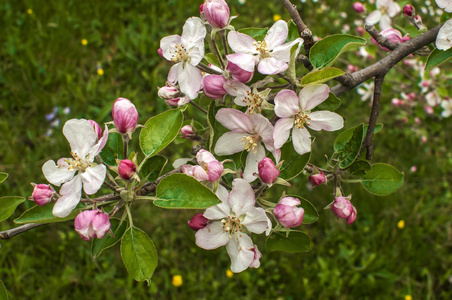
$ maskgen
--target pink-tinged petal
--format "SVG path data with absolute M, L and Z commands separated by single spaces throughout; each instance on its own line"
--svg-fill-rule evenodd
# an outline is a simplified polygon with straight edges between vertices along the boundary
M 293 116 L 297 114 L 300 109 L 299 104 L 299 100 L 295 92 L 291 90 L 286 89 L 279 91 L 274 100 L 275 104 L 274 110 L 276 115 L 281 118 L 288 118 Z
M 222 246 L 226 245 L 230 240 L 229 235 L 230 234 L 223 229 L 223 225 L 220 221 L 216 221 L 209 224 L 204 228 L 197 231 L 195 235 L 196 240 L 196 244 L 201 248 L 208 250 L 215 249 Z
M 204 149 L 201 149 L 201 150 L 197 152 L 196 157 L 198 164 L 204 167 L 204 166 L 213 161 L 218 161 L 213 155 L 213 154 L 208 151 Z
M 244 150 L 245 150 L 244 145 L 242 139 L 243 138 L 250 135 L 245 133 L 235 132 L 228 132 L 224 134 L 218 139 L 214 149 L 215 154 L 222 156 L 225 155 L 229 155 L 240 152 Z
M 270 152 L 273 154 L 273 155 L 275 159 L 277 165 L 280 161 L 281 157 L 281 149 L 274 149 L 276 150 Z
M 54 206 L 53 210 L 53 214 L 57 217 L 63 218 L 69 215 L 72 211 L 77 205 L 80 201 L 81 197 L 82 181 L 81 176 L 77 175 L 70 181 L 62 185 L 60 192 L 61 197 L 57 200 Z
M 229 256 L 231 260 L 231 271 L 237 273 L 241 272 L 248 268 L 254 259 L 254 251 L 250 250 L 254 248 L 254 246 L 250 237 L 244 233 L 240 236 L 234 235 L 230 240 L 230 241 L 226 246 L 227 251 Z
M 293 128 L 294 124 L 294 119 L 292 118 L 284 118 L 279 120 L 278 120 L 275 125 L 273 134 L 274 144 L 275 148 L 277 149 L 281 148 L 288 139 L 290 134 L 290 130 Z
M 283 44 L 287 38 L 288 34 L 288 27 L 286 22 L 282 20 L 279 20 L 269 29 L 264 39 L 266 42 L 269 50 L 273 50 L 274 48 Z
M 180 66 L 178 72 L 178 80 L 181 92 L 183 92 L 189 99 L 194 99 L 198 96 L 198 92 L 202 89 L 202 75 L 201 71 L 197 68 L 189 64 L 185 64 L 179 63 Z
M 215 117 L 223 126 L 232 131 L 237 132 L 243 132 L 253 133 L 253 124 L 249 116 L 242 112 L 238 110 L 230 108 L 221 108 L 217 113 Z
M 203 215 L 206 218 L 210 220 L 220 220 L 224 218 L 227 218 L 230 214 L 230 208 L 227 202 L 228 194 L 226 191 L 225 200 L 227 200 L 217 205 L 207 208 Z
M 76 216 L 74 223 L 74 227 L 78 234 L 79 233 L 82 238 L 87 241 L 92 239 L 93 238 L 95 233 L 91 225 L 91 223 L 95 217 L 98 213 L 98 210 L 86 210 Z
M 390 28 L 391 28 L 391 20 L 389 16 L 387 15 L 382 15 L 382 16 L 379 23 L 380 27 L 380 30 L 384 30 Z
M 280 61 L 289 62 L 290 60 L 290 52 L 292 48 L 295 44 L 298 44 L 298 48 L 297 48 L 295 56 L 297 56 L 302 44 L 303 44 L 303 40 L 300 38 L 298 38 L 292 42 L 286 43 L 273 49 L 271 53 L 271 57 L 275 58 L 275 59 Z
M 260 234 L 264 232 L 268 229 L 268 218 L 266 214 L 264 209 L 260 207 L 256 207 L 246 212 L 246 215 L 242 223 L 245 227 L 246 225 L 247 230 L 253 233 Z
M 278 60 L 272 57 L 270 57 L 264 59 L 260 61 L 258 65 L 258 69 L 259 73 L 267 75 L 273 75 L 284 72 L 288 68 L 288 64 L 286 62 Z
M 188 18 L 183 27 L 183 32 L 181 38 L 182 44 L 188 48 L 188 49 L 192 47 L 192 45 L 198 44 L 198 43 L 203 41 L 206 35 L 206 29 L 201 19 L 197 17 L 191 17 L 189 18 Z
M 372 12 L 366 17 L 365 22 L 367 24 L 373 25 L 379 22 L 382 16 L 381 12 L 378 10 L 376 10 Z
M 223 186 L 221 185 L 219 185 L 216 192 L 215 193 L 219 199 L 223 202 L 227 202 L 227 201 L 229 194 L 228 190 Z M 228 211 L 227 214 L 229 214 L 230 209 L 228 207 Z
M 237 217 L 245 213 L 254 207 L 255 201 L 254 191 L 250 185 L 246 180 L 240 178 L 236 178 L 233 182 L 233 187 L 230 193 L 229 192 L 228 203 L 229 205 Z
M 227 59 L 231 62 L 237 65 L 244 70 L 248 72 L 254 72 L 255 65 L 258 63 L 259 59 L 260 58 L 256 55 L 241 53 L 236 53 L 228 55 L 227 54 Z
M 207 166 L 208 173 L 208 177 L 209 181 L 214 182 L 221 178 L 222 173 L 224 169 L 224 168 L 221 162 L 217 161 L 211 161 L 213 162 L 209 162 Z
M 274 129 L 272 125 L 269 120 L 262 115 L 258 114 L 253 114 L 249 116 L 249 117 L 253 124 L 253 132 L 258 134 L 262 139 L 268 150 L 272 151 L 274 148 L 273 135 L 273 131 Z
M 310 119 L 311 117 L 309 128 L 317 131 L 322 130 L 331 131 L 335 131 L 343 128 L 344 122 L 343 118 L 338 114 L 333 112 L 327 111 L 317 111 L 309 114 Z
M 105 179 L 106 173 L 106 169 L 105 165 L 98 165 L 94 167 L 88 167 L 80 176 L 83 182 L 83 188 L 85 192 L 89 195 L 96 193 L 101 187 Z
M 193 47 L 192 48 L 188 50 L 188 54 L 190 57 L 190 61 L 189 61 L 192 66 L 196 66 L 201 62 L 204 57 L 205 52 L 204 43 L 203 41 L 202 41 L 197 44 L 193 45 Z
M 174 86 L 177 83 L 178 79 L 178 75 L 180 64 L 175 64 L 170 68 L 167 79 L 167 82 Z
M 200 166 L 194 166 L 193 169 L 193 174 L 194 178 L 195 178 L 199 181 L 209 180 L 209 177 L 206 171 Z
M 234 52 L 241 53 L 258 55 L 258 52 L 255 45 L 256 41 L 251 37 L 245 34 L 237 32 L 238 31 L 231 31 L 228 35 L 228 43 L 231 48 Z M 240 68 L 244 69 L 243 67 Z M 229 56 L 228 59 L 229 61 Z
M 311 143 L 310 134 L 306 128 L 300 128 L 294 127 L 293 131 L 292 132 L 292 140 L 295 151 L 299 154 L 302 155 L 311 151 Z
M 248 94 L 246 93 L 251 91 L 250 87 L 249 87 L 243 83 L 240 82 L 235 80 L 228 80 L 224 83 L 223 87 L 229 95 L 234 96 L 236 97 L 241 96 L 242 98 L 247 95 Z
M 257 151 L 255 153 L 252 149 L 248 154 L 246 160 L 245 168 L 243 173 L 243 177 L 247 182 L 251 182 L 255 180 L 257 178 L 258 172 L 258 164 L 265 156 L 265 150 L 263 146 L 259 143 L 257 147 L 253 150 Z
M 79 158 L 85 159 L 92 147 L 96 144 L 98 139 L 97 134 L 89 121 L 84 119 L 71 119 L 66 122 L 63 128 L 63 133 L 70 144 L 71 149 L 74 155 L 78 155 Z
M 43 165 L 42 170 L 43 173 L 47 180 L 51 183 L 55 185 L 60 186 L 62 183 L 70 181 L 73 177 L 76 172 L 77 171 L 70 171 L 67 164 L 65 165 L 59 165 L 57 166 L 53 160 L 49 160 Z
M 392 3 L 389 3 L 387 11 L 388 15 L 392 18 L 396 16 L 396 15 L 400 13 L 401 9 L 400 5 L 393 1 L 390 2 Z
M 92 226 L 97 238 L 102 239 L 107 231 L 109 231 L 111 227 L 111 223 L 110 223 L 108 214 L 104 213 L 99 213 L 93 218 L 92 222 Z
M 172 58 L 175 57 L 176 51 L 176 45 L 181 43 L 181 37 L 178 35 L 173 35 L 162 38 L 160 42 L 160 47 L 162 50 L 162 54 L 164 58 L 172 62 Z
M 106 124 L 105 127 L 103 135 L 97 143 L 93 147 L 89 152 L 88 157 L 87 159 L 92 162 L 96 156 L 100 153 L 106 144 L 108 137 L 109 134 L 108 127 Z
M 318 84 L 314 85 L 309 85 L 302 89 L 299 94 L 300 104 L 302 111 L 307 111 L 311 110 L 320 104 L 328 98 L 330 89 L 326 84 Z
M 254 256 L 253 261 L 249 266 L 251 268 L 259 268 L 260 266 L 260 258 L 262 258 L 262 254 L 261 253 L 258 249 L 257 245 L 254 245 L 254 248 L 251 250 L 254 252 Z

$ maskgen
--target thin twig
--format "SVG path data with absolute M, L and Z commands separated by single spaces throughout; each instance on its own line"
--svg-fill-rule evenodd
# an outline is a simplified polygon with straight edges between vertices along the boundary
M 196 66 L 202 71 L 210 74 L 222 75 L 222 72 L 215 70 L 209 67 L 202 63 L 200 63 Z
M 201 111 L 205 114 L 207 114 L 207 111 L 194 102 L 192 101 L 189 102 L 189 103 Z
M 219 50 L 215 40 L 213 36 L 211 40 L 212 41 L 213 49 L 220 63 L 222 69 L 224 70 L 225 68 L 225 63 L 221 54 Z
M 18 234 L 25 232 L 29 230 L 47 224 L 42 224 L 30 223 L 14 228 L 10 229 L 0 232 L 0 239 L 5 240 L 5 239 L 9 239 Z
M 220 32 L 220 36 L 221 35 L 224 47 L 224 51 L 225 55 L 228 55 L 229 54 L 228 45 L 226 38 L 226 30 L 221 30 Z
M 366 31 L 373 37 L 378 44 L 388 49 L 392 50 L 396 49 L 399 45 L 400 44 L 395 44 L 386 39 L 386 38 L 377 31 L 374 25 L 366 24 L 365 27 Z

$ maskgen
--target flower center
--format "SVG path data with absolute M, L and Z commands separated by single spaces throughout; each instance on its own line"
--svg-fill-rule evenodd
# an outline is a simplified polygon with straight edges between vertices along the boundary
M 255 114 L 256 112 L 259 113 L 261 112 L 261 108 L 260 107 L 263 101 L 262 97 L 258 94 L 252 93 L 251 91 L 247 91 L 247 95 L 245 97 L 243 101 L 247 104 L 248 107 L 247 112 L 249 114 Z
M 65 159 L 64 161 L 68 163 L 68 170 L 73 171 L 78 171 L 76 170 L 84 171 L 89 167 L 93 165 L 93 163 L 91 163 L 79 157 L 78 157 L 77 153 L 73 153 L 71 150 L 71 155 L 75 158 L 73 159 Z
M 259 52 L 261 59 L 262 59 L 270 57 L 270 55 L 267 44 L 265 40 L 257 42 L 253 42 L 253 45 L 257 48 L 255 49 Z
M 221 222 L 223 225 L 223 229 L 225 232 L 229 232 L 229 238 L 232 238 L 233 235 L 239 235 L 237 236 L 241 237 L 241 232 L 243 232 L 242 226 L 239 218 L 232 216 L 228 216 L 228 218 L 222 219 Z
M 241 140 L 243 143 L 245 150 L 247 150 L 249 153 L 251 150 L 255 153 L 258 151 L 254 148 L 256 148 L 260 139 L 260 136 L 257 134 L 255 134 L 251 136 L 244 136 Z
M 297 128 L 304 128 L 304 124 L 308 125 L 308 126 L 310 125 L 310 121 L 311 119 L 308 115 L 303 112 L 299 112 L 295 117 L 294 124 Z
M 190 57 L 188 55 L 185 48 L 182 44 L 176 44 L 175 48 L 174 53 L 171 58 L 172 61 L 176 63 L 182 62 L 186 62 L 188 61 Z

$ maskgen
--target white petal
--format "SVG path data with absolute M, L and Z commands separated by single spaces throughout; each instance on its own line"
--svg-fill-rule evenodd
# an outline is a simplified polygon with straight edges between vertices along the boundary
M 89 195 L 96 193 L 101 187 L 105 179 L 106 173 L 106 169 L 105 165 L 98 165 L 94 167 L 88 167 L 80 176 L 83 182 L 83 188 L 85 192 Z
M 206 29 L 201 19 L 197 17 L 192 17 L 188 18 L 183 27 L 183 32 L 181 38 L 182 44 L 187 48 L 191 48 L 192 45 L 197 44 L 202 41 L 203 41 L 206 35 Z
M 262 115 L 258 114 L 254 114 L 249 116 L 253 124 L 253 132 L 258 134 L 262 139 L 266 147 L 269 151 L 273 151 L 275 148 L 274 149 L 273 132 L 274 128 L 273 127 L 269 120 Z
M 251 92 L 251 89 L 246 85 L 245 84 L 235 80 L 227 80 L 223 85 L 223 87 L 227 92 L 230 95 L 235 97 L 239 96 L 243 97 L 247 95 L 247 92 Z
M 442 27 L 440 29 L 438 33 L 436 41 L 436 45 L 437 49 L 446 51 L 452 47 L 452 19 L 451 19 L 447 21 L 446 21 Z
M 245 180 L 240 178 L 236 178 L 233 182 L 233 187 L 230 193 L 229 192 L 228 202 L 231 209 L 235 214 L 238 217 L 245 213 L 249 210 L 253 208 L 255 203 L 255 199 L 254 192 L 249 183 Z
M 310 134 L 306 128 L 300 128 L 294 127 L 293 131 L 292 132 L 292 140 L 294 147 L 295 151 L 299 154 L 302 155 L 311 151 L 311 143 Z
M 73 177 L 76 172 L 77 171 L 70 171 L 67 164 L 65 165 L 61 165 L 57 166 L 54 161 L 50 160 L 43 165 L 42 170 L 43 173 L 47 180 L 51 183 L 55 185 L 60 186 L 62 183 L 70 181 Z
M 221 108 L 217 113 L 215 117 L 223 126 L 232 131 L 237 132 L 244 132 L 253 133 L 253 124 L 249 116 L 242 112 L 238 110 L 230 108 Z
M 71 119 L 66 122 L 63 128 L 63 133 L 70 144 L 71 149 L 74 155 L 78 155 L 79 158 L 85 159 L 91 149 L 97 142 L 98 137 L 93 127 L 89 121 L 84 119 Z
M 380 27 L 380 30 L 384 30 L 386 29 L 391 28 L 391 20 L 389 16 L 387 15 L 382 15 L 379 23 Z
M 202 74 L 200 70 L 190 64 L 185 64 L 179 63 L 180 67 L 178 67 L 178 80 L 180 87 L 181 92 L 191 99 L 195 99 L 202 87 Z
M 273 75 L 284 72 L 288 68 L 288 64 L 286 62 L 278 60 L 272 57 L 270 57 L 264 59 L 260 61 L 258 65 L 258 69 L 259 73 L 269 75 Z
M 204 217 L 210 220 L 220 220 L 224 218 L 227 218 L 230 214 L 230 208 L 227 202 L 223 202 L 219 204 L 208 208 L 207 208 L 204 214 L 203 215 Z M 227 200 L 227 195 L 226 198 Z
M 344 122 L 342 117 L 338 114 L 333 112 L 327 111 L 317 111 L 309 114 L 310 119 L 310 125 L 308 125 L 311 129 L 319 131 L 319 130 L 334 131 L 343 128 L 343 124 Z
M 269 224 L 267 215 L 266 214 L 264 209 L 260 207 L 256 207 L 252 209 L 251 208 L 248 212 L 247 210 L 245 218 L 242 223 L 250 232 L 260 234 L 264 232 L 268 229 L 268 224 Z
M 228 55 L 227 54 L 227 59 L 238 66 L 242 69 L 249 72 L 254 72 L 254 68 L 257 63 L 258 63 L 259 59 L 260 58 L 256 55 L 243 53 L 236 53 Z
M 394 17 L 398 14 L 400 13 L 401 9 L 400 5 L 393 1 L 392 0 L 389 4 L 388 2 L 388 7 L 387 12 L 390 17 Z
M 222 202 L 227 202 L 228 197 L 229 193 L 225 187 L 221 185 L 219 185 L 216 192 L 215 193 Z
M 177 44 L 181 44 L 181 37 L 178 35 L 173 35 L 162 38 L 160 42 L 160 47 L 162 50 L 162 54 L 164 58 L 172 62 L 172 58 L 176 55 L 176 46 Z
M 299 38 L 297 38 L 297 39 L 288 43 L 286 43 L 273 49 L 271 53 L 271 57 L 281 61 L 288 62 L 290 61 L 290 52 L 292 48 L 295 44 L 299 44 L 295 54 L 295 58 L 298 54 L 300 49 L 302 44 L 303 44 L 303 39 Z
M 230 241 L 228 232 L 224 232 L 223 225 L 220 221 L 214 221 L 206 226 L 206 227 L 197 231 L 195 235 L 196 240 L 196 244 L 200 247 L 207 250 L 215 249 L 222 246 L 226 245 Z
M 108 137 L 109 134 L 108 127 L 106 124 L 105 127 L 102 138 L 90 149 L 87 160 L 88 159 L 90 162 L 94 161 L 95 156 L 97 156 L 102 150 L 106 144 Z
M 245 133 L 235 132 L 228 132 L 224 134 L 218 139 L 214 149 L 215 154 L 222 156 L 223 155 L 229 155 L 240 152 L 244 150 L 245 150 L 244 145 L 242 139 L 243 138 L 250 135 Z
M 60 192 L 61 197 L 57 200 L 54 206 L 53 210 L 53 214 L 57 217 L 63 218 L 69 215 L 76 206 L 80 202 L 81 196 L 82 181 L 81 176 L 77 175 L 70 181 L 62 185 Z
M 204 43 L 203 41 L 199 43 L 192 46 L 192 48 L 188 49 L 188 54 L 190 57 L 190 63 L 192 66 L 196 66 L 201 62 L 204 57 L 205 52 Z
M 257 177 L 258 176 L 253 174 L 258 174 L 258 165 L 261 160 L 265 157 L 265 150 L 261 143 L 255 148 L 256 152 L 255 153 L 252 149 L 248 154 L 246 160 L 245 168 L 243 173 L 243 177 L 247 182 L 251 182 L 254 181 Z
M 381 18 L 382 15 L 380 11 L 379 10 L 375 10 L 369 14 L 365 20 L 365 23 L 368 24 L 373 25 L 379 22 Z
M 445 10 L 446 12 L 451 13 L 452 11 L 452 1 L 450 0 L 435 0 L 437 4 L 440 8 Z
M 227 251 L 229 256 L 231 260 L 231 271 L 236 273 L 241 272 L 248 268 L 254 259 L 254 251 L 251 250 L 254 246 L 250 237 L 245 234 L 240 235 L 242 236 L 234 235 L 230 240 L 230 241 L 226 246 Z
M 302 111 L 307 111 L 311 110 L 320 104 L 328 98 L 329 94 L 329 87 L 325 84 L 319 84 L 317 85 L 309 85 L 302 89 L 299 94 L 300 104 Z
M 258 54 L 255 44 L 256 42 L 253 38 L 245 34 L 237 32 L 238 31 L 231 31 L 228 35 L 228 43 L 231 48 L 234 52 L 249 54 Z
M 288 118 L 298 113 L 300 109 L 299 104 L 299 100 L 295 92 L 291 90 L 285 89 L 279 92 L 275 97 L 274 102 L 275 100 L 275 106 L 274 110 L 276 115 L 281 118 Z
M 279 120 L 278 120 L 275 125 L 273 134 L 274 144 L 275 148 L 277 149 L 281 148 L 288 139 L 290 134 L 290 130 L 293 128 L 294 124 L 294 119 L 292 118 L 284 118 Z
M 283 44 L 287 38 L 288 34 L 288 27 L 286 22 L 282 20 L 279 20 L 269 29 L 264 39 L 267 43 L 268 48 L 269 50 L 273 50 L 274 48 Z

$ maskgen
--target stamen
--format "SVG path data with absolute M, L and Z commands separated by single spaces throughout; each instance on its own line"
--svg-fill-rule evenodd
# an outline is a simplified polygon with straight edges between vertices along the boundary
M 311 119 L 308 115 L 303 112 L 299 112 L 295 117 L 294 124 L 297 128 L 304 128 L 304 124 L 308 125 L 308 126 L 310 125 L 310 121 Z

